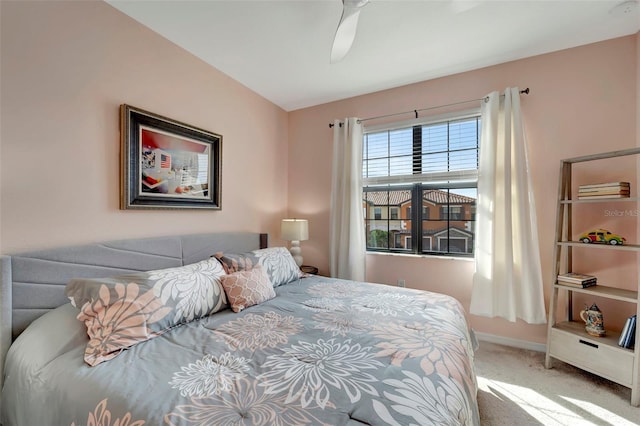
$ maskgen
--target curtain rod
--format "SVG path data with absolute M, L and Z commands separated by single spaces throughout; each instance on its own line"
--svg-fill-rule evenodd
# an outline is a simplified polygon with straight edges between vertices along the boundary
M 417 120 L 418 116 L 418 113 L 424 111 L 452 106 L 468 103 L 474 102 L 483 101 L 487 102 L 489 97 L 487 95 L 486 97 L 457 102 L 448 104 L 431 107 L 409 111 L 378 116 L 359 119 L 358 122 L 363 123 L 361 122 L 372 120 L 407 114 L 414 113 Z M 518 93 L 525 94 L 529 94 L 530 90 L 529 88 L 525 88 Z M 334 123 L 329 123 L 330 128 L 334 127 Z M 342 127 L 343 123 L 341 121 L 338 126 Z

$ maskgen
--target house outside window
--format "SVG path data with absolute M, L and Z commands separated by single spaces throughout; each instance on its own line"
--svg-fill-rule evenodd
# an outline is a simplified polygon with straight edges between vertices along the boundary
M 368 251 L 402 252 L 416 254 L 434 254 L 454 256 L 473 256 L 477 191 L 477 175 L 480 127 L 480 112 L 476 111 L 390 125 L 365 128 L 363 139 L 363 202 Z

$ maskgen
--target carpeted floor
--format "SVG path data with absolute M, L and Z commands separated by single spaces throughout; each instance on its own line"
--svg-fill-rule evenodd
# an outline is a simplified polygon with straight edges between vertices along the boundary
M 478 401 L 482 426 L 575 425 L 613 425 L 617 426 L 640 425 L 640 407 L 630 406 L 630 389 L 601 378 L 556 360 L 553 361 L 553 368 L 548 370 L 544 368 L 544 353 L 519 349 L 481 341 L 476 356 L 476 370 L 479 388 Z

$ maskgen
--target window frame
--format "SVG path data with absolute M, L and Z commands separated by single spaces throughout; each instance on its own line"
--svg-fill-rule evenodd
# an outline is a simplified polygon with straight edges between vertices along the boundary
M 422 150 L 422 130 L 424 126 L 434 125 L 474 119 L 478 120 L 476 130 L 476 168 L 471 172 L 466 170 L 462 172 L 454 171 L 434 173 L 415 173 L 401 183 L 389 182 L 398 179 L 392 176 L 386 176 L 378 178 L 363 178 L 363 205 L 367 192 L 411 190 L 411 205 L 407 208 L 410 213 L 411 231 L 402 238 L 391 231 L 391 214 L 387 214 L 387 247 L 370 247 L 368 234 L 366 252 L 397 253 L 421 256 L 457 257 L 474 258 L 475 228 L 477 205 L 477 176 L 479 165 L 479 150 L 482 121 L 479 107 L 470 110 L 455 112 L 417 119 L 372 126 L 366 126 L 363 130 L 363 145 L 367 134 L 412 128 L 414 136 L 414 150 L 412 154 L 415 166 L 417 157 L 422 158 L 425 154 Z M 445 206 L 450 214 L 454 207 L 459 209 L 459 213 L 453 219 L 449 213 L 446 218 L 432 219 L 428 216 L 439 215 L 439 212 L 432 214 L 434 209 L 427 206 L 427 218 L 423 217 L 425 190 L 436 190 L 449 191 L 463 188 L 476 189 L 476 202 L 469 207 L 469 218 L 465 219 L 464 203 L 450 203 Z M 424 221 L 447 220 L 447 228 L 446 245 L 450 251 L 452 241 L 465 238 L 450 235 L 452 227 L 448 222 L 459 221 L 471 222 L 473 227 L 472 236 L 466 242 L 465 247 L 471 246 L 471 253 L 445 252 L 438 251 L 442 237 L 435 234 L 425 235 Z M 412 242 L 411 248 L 394 248 L 398 237 Z M 427 252 L 423 248 L 423 242 L 425 238 L 429 239 L 431 247 Z M 387 205 L 387 209 L 400 208 L 399 220 L 403 220 L 403 209 L 397 206 Z M 375 221 L 365 215 L 365 228 L 369 229 L 370 221 Z M 420 132 L 420 141 L 416 142 L 415 133 Z M 446 154 L 454 152 L 448 144 Z M 451 140 L 447 135 L 447 145 Z M 418 153 L 415 147 L 420 144 Z M 376 184 L 376 180 L 381 182 Z

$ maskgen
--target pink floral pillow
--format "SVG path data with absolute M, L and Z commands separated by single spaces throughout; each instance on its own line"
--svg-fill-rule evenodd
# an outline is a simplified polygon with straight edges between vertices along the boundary
M 221 277 L 221 282 L 233 311 L 239 312 L 248 307 L 262 303 L 275 297 L 275 292 L 272 284 L 266 272 L 261 265 L 256 265 L 252 269 L 235 272 Z
M 203 261 L 185 266 L 96 279 L 74 279 L 65 287 L 65 294 L 80 311 L 76 318 L 85 323 L 89 340 L 85 350 L 84 359 L 87 364 L 93 366 L 113 358 L 127 348 L 160 335 L 174 327 L 202 317 L 207 316 L 227 307 L 226 298 L 220 282 L 220 277 L 227 274 L 216 259 L 208 259 Z
M 256 265 L 261 265 L 265 270 L 274 288 L 300 279 L 303 275 L 288 249 L 284 247 L 272 247 L 240 254 L 216 252 L 214 255 L 222 264 L 226 272 L 230 274 L 237 271 L 248 270 L 252 268 Z

